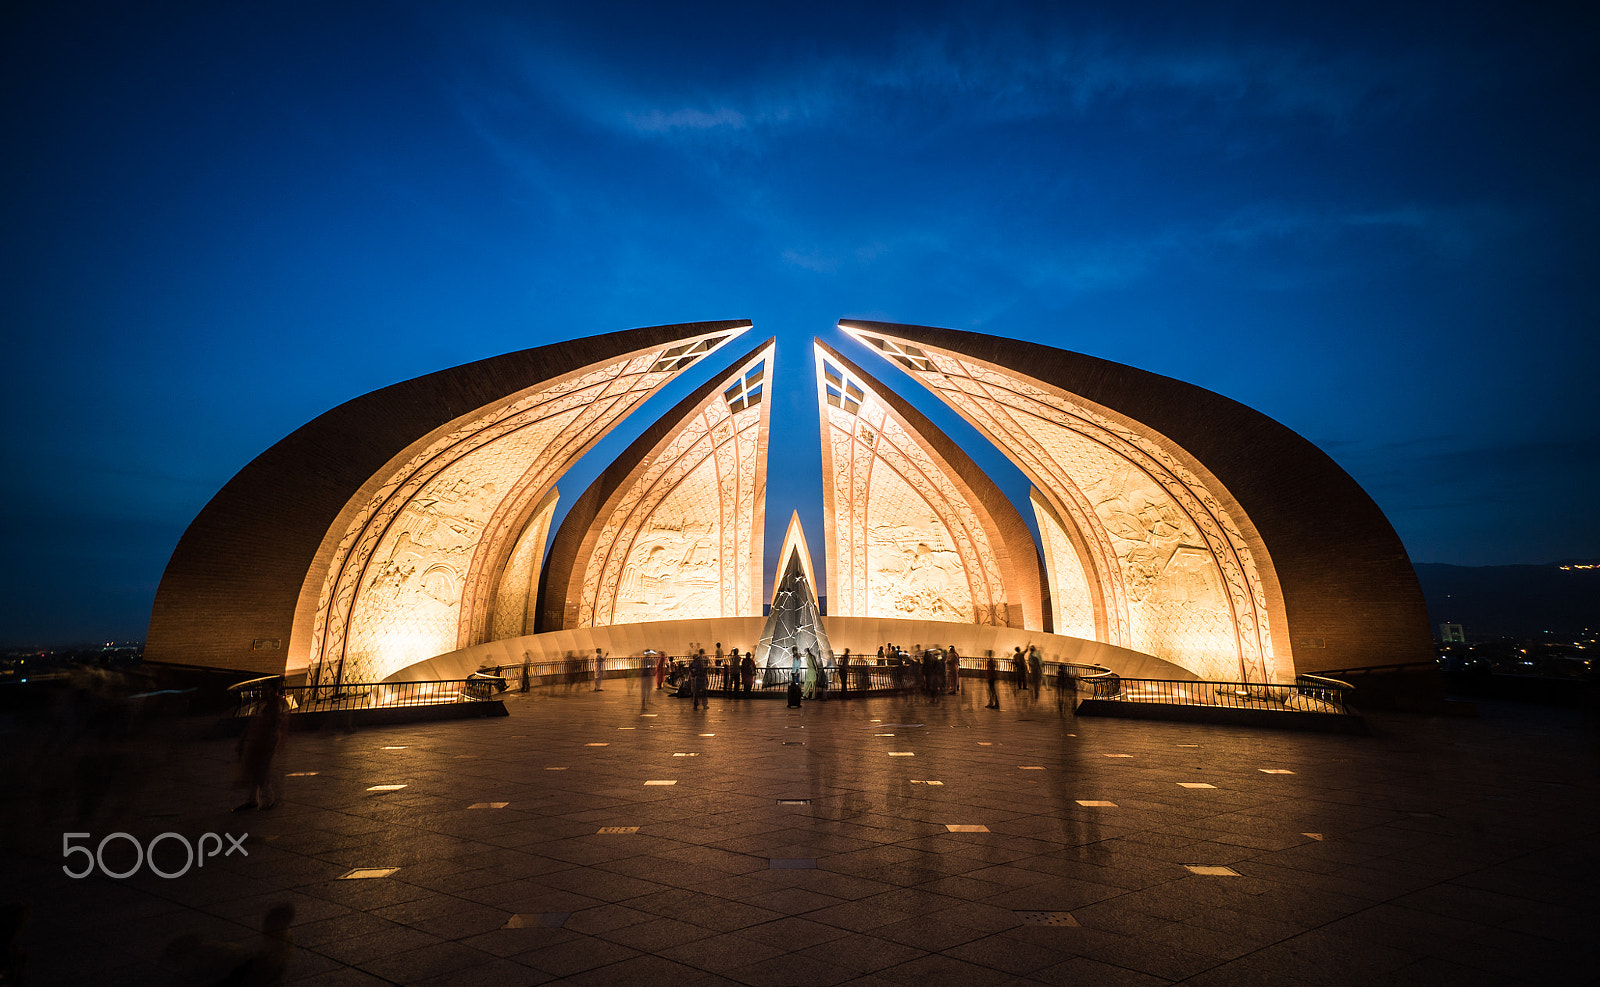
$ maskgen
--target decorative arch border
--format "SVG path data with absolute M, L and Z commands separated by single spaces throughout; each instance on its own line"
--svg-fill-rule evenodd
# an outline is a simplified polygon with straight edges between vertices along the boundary
M 951 439 L 890 389 L 827 344 L 815 340 L 813 350 L 821 427 L 830 615 L 894 618 L 900 614 L 872 612 L 869 584 L 872 578 L 867 548 L 868 510 L 877 469 L 887 469 L 917 493 L 944 529 L 960 559 L 970 601 L 967 622 L 1043 630 L 1042 581 L 1032 537 L 1014 506 Z
M 330 629 L 347 625 L 352 607 L 359 609 L 362 578 L 380 538 L 431 477 L 443 476 L 451 464 L 480 454 L 531 423 L 565 413 L 586 423 L 580 438 L 543 451 L 523 473 L 544 473 L 526 506 L 529 511 L 573 460 L 664 383 L 751 326 L 748 319 L 651 327 L 591 336 L 495 357 L 391 385 L 344 403 L 291 433 L 241 469 L 197 516 L 178 543 L 157 591 L 146 648 L 148 659 L 276 673 L 331 666 Z M 478 580 L 460 587 L 492 605 L 497 571 L 484 580 L 476 562 L 460 575 Z M 416 575 L 429 573 L 440 593 L 451 592 L 452 575 L 419 560 Z M 498 543 L 500 568 L 516 540 L 508 536 Z M 442 637 L 445 651 L 460 635 Z M 605 408 L 588 411 L 585 398 Z
M 648 429 L 600 474 L 567 515 L 556 535 L 544 588 L 540 628 L 549 631 L 616 624 L 616 604 L 632 548 L 665 502 L 709 462 L 715 477 L 711 489 L 698 492 L 717 502 L 718 612 L 698 617 L 759 616 L 761 607 L 767 442 L 770 425 L 770 383 L 774 374 L 775 340 L 769 339 L 740 358 L 731 368 L 698 388 Z
M 1118 643 L 1123 579 L 1114 579 L 1093 512 L 1084 511 L 1078 483 L 1045 461 L 1028 430 L 1037 423 L 1067 430 L 1117 456 L 1158 483 L 1193 522 L 1225 586 L 1245 677 L 1283 680 L 1298 672 L 1430 659 L 1426 612 L 1410 561 L 1388 521 L 1366 493 L 1322 451 L 1273 419 L 1203 388 L 1092 357 L 1018 340 L 931 327 L 846 320 L 839 328 L 901 368 L 980 430 L 1032 479 L 1048 506 L 1090 544 L 1086 567 L 1109 618 L 1108 643 Z

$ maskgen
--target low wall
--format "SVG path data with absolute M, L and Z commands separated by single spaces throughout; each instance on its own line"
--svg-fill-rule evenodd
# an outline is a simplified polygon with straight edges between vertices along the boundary
M 424 681 L 462 678 L 481 667 L 521 665 L 525 661 L 539 663 L 592 655 L 597 647 L 610 655 L 611 660 L 642 656 L 645 650 L 652 649 L 674 655 L 690 654 L 703 647 L 712 656 L 719 641 L 727 652 L 736 647 L 743 653 L 758 645 L 766 617 L 738 617 L 665 621 L 562 630 L 495 641 L 447 653 L 414 664 L 389 675 L 385 681 Z
M 1129 678 L 1197 680 L 1195 673 L 1150 655 L 1090 640 L 1015 628 L 921 620 L 862 617 L 824 617 L 824 624 L 836 655 L 848 647 L 853 654 L 874 655 L 878 646 L 889 640 L 909 650 L 917 646 L 954 646 L 964 658 L 983 658 L 991 650 L 997 659 L 1010 655 L 1016 647 L 1038 646 L 1043 661 L 1101 665 Z
M 1086 699 L 1077 704 L 1076 715 L 1261 727 L 1363 735 L 1369 732 L 1365 719 L 1355 714 L 1347 714 L 1164 703 L 1126 702 L 1114 700 Z
M 446 653 L 414 664 L 389 675 L 386 681 L 418 681 L 460 679 L 481 667 L 555 661 L 592 654 L 598 646 L 613 660 L 641 656 L 647 648 L 683 656 L 703 647 L 710 656 L 719 641 L 727 652 L 736 647 L 743 653 L 758 645 L 766 617 L 738 617 L 654 622 L 557 631 L 506 639 Z M 1101 665 L 1129 678 L 1196 680 L 1196 674 L 1150 655 L 1094 641 L 1014 628 L 886 618 L 824 617 L 824 625 L 836 656 L 848 647 L 854 655 L 873 655 L 881 644 L 891 641 L 908 649 L 917 646 L 955 646 L 964 658 L 981 658 L 991 651 L 1000 659 L 1017 647 L 1038 646 L 1043 661 Z

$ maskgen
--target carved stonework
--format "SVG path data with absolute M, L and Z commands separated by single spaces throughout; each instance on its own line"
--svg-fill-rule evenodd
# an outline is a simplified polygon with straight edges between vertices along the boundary
M 980 624 L 1022 625 L 1019 586 L 1008 588 L 997 553 L 1002 539 L 990 509 L 1009 506 L 995 490 L 984 505 L 945 456 L 963 454 L 923 419 L 913 428 L 903 411 L 888 400 L 880 384 L 820 342 L 815 347 L 819 404 L 822 421 L 829 577 L 829 613 L 842 616 L 913 618 Z M 1033 548 L 1018 517 L 1012 540 L 1025 543 L 1026 560 L 1032 561 Z M 982 476 L 969 462 L 968 476 Z M 947 452 L 934 452 L 934 437 Z
M 559 535 L 569 543 L 581 540 L 564 593 L 565 626 L 588 627 L 661 620 L 760 615 L 761 608 L 765 466 L 769 403 L 764 393 L 775 349 L 770 343 L 756 350 L 727 377 L 703 388 L 658 424 L 665 434 L 648 449 L 627 450 L 615 468 L 627 474 L 614 480 L 602 475 L 590 496 L 605 496 L 594 517 L 568 517 L 584 528 Z
M 1031 488 L 1030 495 L 1043 546 L 1049 580 L 1053 621 L 1052 633 L 1094 640 L 1098 638 L 1094 600 L 1089 580 L 1064 525 L 1036 488 Z
M 578 456 L 659 387 L 732 335 L 725 332 L 651 348 L 601 365 L 594 365 L 510 395 L 502 402 L 446 427 L 384 482 L 350 524 L 335 551 L 318 605 L 312 635 L 311 662 L 322 680 L 376 681 L 393 669 L 457 648 L 472 621 L 487 626 L 494 610 L 493 580 L 501 575 L 512 547 L 511 519 L 525 515 L 529 502 L 543 496 Z M 679 346 L 685 351 L 668 360 L 663 354 Z
M 1053 531 L 1040 519 L 1058 622 L 1083 627 L 1083 609 L 1076 578 L 1083 573 L 1103 619 L 1102 639 L 1177 662 L 1208 678 L 1271 680 L 1273 648 L 1266 613 L 1266 593 L 1238 520 L 1222 505 L 1219 491 L 1208 490 L 1178 450 L 1083 401 L 1023 374 L 901 338 L 846 326 L 847 330 L 901 366 L 990 438 L 1032 479 L 1055 517 Z M 1068 535 L 1068 524 L 1088 554 L 1081 558 Z
M 517 540 L 498 586 L 490 632 L 490 640 L 500 640 L 532 633 L 533 617 L 537 601 L 538 573 L 544 554 L 550 526 L 559 498 L 558 490 L 553 486 L 536 507 Z

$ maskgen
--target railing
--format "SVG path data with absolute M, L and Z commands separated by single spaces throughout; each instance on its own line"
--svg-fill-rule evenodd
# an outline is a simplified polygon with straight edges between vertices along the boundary
M 437 705 L 488 700 L 507 686 L 501 677 L 476 674 L 464 679 L 428 681 L 347 684 L 337 689 L 331 686 L 281 686 L 281 677 L 271 676 L 236 684 L 229 689 L 238 695 L 237 716 L 249 715 L 259 704 L 277 693 L 287 700 L 290 711 L 301 713 Z
M 891 657 L 881 663 L 873 656 L 853 656 L 847 667 L 836 663 L 825 666 L 830 694 L 868 692 L 878 693 L 925 689 L 919 661 L 908 657 L 903 663 Z M 485 667 L 484 671 L 503 678 L 510 689 L 521 690 L 525 669 L 528 687 L 551 686 L 581 686 L 593 683 L 595 676 L 593 656 Z M 619 683 L 631 680 L 648 680 L 653 688 L 656 658 L 635 657 L 604 660 L 602 683 Z M 785 692 L 792 676 L 792 666 L 756 667 L 751 692 Z M 693 655 L 668 656 L 670 671 L 666 679 L 666 686 L 675 692 L 688 674 L 688 667 Z M 725 666 L 708 665 L 707 689 L 713 694 L 724 692 Z M 962 659 L 961 667 L 968 677 L 982 666 L 983 659 Z M 736 676 L 738 693 L 743 691 L 742 677 Z
M 868 654 L 853 656 L 847 667 L 836 663 L 825 665 L 830 693 L 888 693 L 927 690 L 919 658 L 911 655 L 881 659 Z M 484 672 L 503 678 L 512 690 L 520 690 L 525 676 L 529 688 L 565 685 L 571 687 L 593 684 L 595 674 L 593 655 L 563 659 L 485 667 Z M 1073 682 L 1098 681 L 1099 695 L 1114 697 L 1116 676 L 1103 666 L 1050 661 L 1042 663 L 1040 676 L 1046 689 L 1058 685 L 1058 669 L 1066 669 L 1070 690 Z M 649 680 L 653 687 L 656 657 L 606 658 L 602 675 L 603 683 Z M 757 667 L 751 687 L 752 693 L 786 691 L 792 674 L 791 666 Z M 693 655 L 670 655 L 666 687 L 675 692 L 687 676 Z M 987 657 L 961 656 L 958 663 L 960 679 L 983 679 L 987 671 Z M 996 657 L 998 678 L 1004 683 L 1014 683 L 1017 673 L 1010 656 Z M 707 690 L 715 695 L 724 691 L 723 669 L 709 664 Z M 946 692 L 958 685 L 947 681 L 943 683 Z M 743 692 L 742 677 L 735 691 Z M 1109 681 L 1096 676 L 1110 676 Z
M 1079 694 L 1084 698 L 1150 703 L 1261 709 L 1274 709 L 1343 714 L 1354 713 L 1350 703 L 1353 687 L 1339 680 L 1310 675 L 1299 675 L 1294 683 L 1267 684 L 1218 681 L 1195 681 L 1123 678 L 1110 671 L 1082 676 L 1078 679 Z
M 594 680 L 594 662 L 589 657 L 487 668 L 464 679 L 430 681 L 347 684 L 336 690 L 329 685 L 284 687 L 280 676 L 269 676 L 230 686 L 239 699 L 238 715 L 245 715 L 275 689 L 289 700 L 290 708 L 302 712 L 428 705 L 486 700 L 501 692 L 520 688 L 526 670 L 528 686 L 589 685 Z M 1353 686 L 1340 680 L 1317 675 L 1299 675 L 1293 684 L 1125 678 L 1102 666 L 1050 661 L 1040 671 L 1046 689 L 1063 684 L 1080 699 L 1305 711 L 1350 714 Z M 839 665 L 826 665 L 829 693 L 882 694 L 928 690 L 919 661 L 869 658 L 851 661 L 842 673 Z M 620 683 L 630 678 L 654 686 L 655 660 L 636 657 L 606 661 L 603 682 Z M 786 692 L 792 673 L 788 667 L 757 668 L 751 693 Z M 987 658 L 963 658 L 960 664 L 963 679 L 982 679 L 987 673 Z M 728 694 L 722 669 L 712 666 L 708 671 L 707 689 L 710 695 Z M 687 676 L 689 656 L 681 656 L 665 686 L 676 692 Z M 1011 683 L 1016 676 L 1009 660 L 997 663 L 1000 680 Z M 734 695 L 743 693 L 742 678 L 735 676 Z M 941 684 L 946 693 L 959 684 L 946 681 Z

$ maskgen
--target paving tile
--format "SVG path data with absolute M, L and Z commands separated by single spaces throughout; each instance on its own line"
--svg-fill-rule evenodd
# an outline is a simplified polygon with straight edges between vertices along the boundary
M 577 973 L 565 978 L 566 982 L 591 987 L 635 987 L 648 984 L 669 987 L 699 983 L 704 977 L 704 971 L 660 956 L 641 955 L 610 965 Z
M 381 930 L 325 943 L 316 947 L 316 951 L 348 965 L 357 965 L 381 957 L 441 943 L 440 938 L 415 929 L 395 925 Z
M 789 951 L 737 934 L 716 934 L 676 946 L 660 950 L 660 955 L 680 963 L 705 971 L 721 974 L 783 955 Z
M 362 970 L 393 981 L 413 983 L 448 973 L 463 979 L 482 980 L 477 969 L 497 961 L 496 957 L 457 943 L 445 942 L 373 958 L 358 964 Z
M 873 937 L 898 942 L 902 944 L 932 951 L 935 946 L 947 950 L 957 945 L 984 937 L 984 933 L 966 926 L 922 917 L 917 917 L 879 927 L 870 932 Z
M 554 978 L 543 972 L 503 959 L 492 959 L 469 967 L 448 969 L 433 976 L 420 979 L 407 978 L 403 981 L 412 987 L 449 987 L 464 983 L 492 984 L 496 987 L 532 987 L 551 982 Z
M 798 917 L 788 917 L 741 930 L 740 935 L 776 948 L 793 951 L 835 940 L 847 935 L 844 930 Z
M 578 973 L 619 962 L 640 955 L 638 951 L 619 944 L 583 936 L 510 957 L 518 963 L 560 977 L 569 977 Z
M 699 926 L 719 932 L 732 932 L 773 921 L 784 917 L 782 913 L 742 902 L 732 901 L 719 901 L 697 907 L 691 912 L 683 914 L 684 920 Z
M 648 953 L 658 953 L 668 948 L 712 937 L 715 933 L 703 927 L 669 918 L 656 918 L 650 920 L 621 926 L 596 934 L 600 937 Z
M 923 987 L 967 987 L 973 985 L 1005 984 L 1015 980 L 1015 975 L 1004 971 L 991 969 L 944 954 L 930 954 L 877 972 L 877 977 L 903 984 L 914 984 Z
M 1067 956 L 1052 949 L 1039 945 L 1029 949 L 1018 949 L 1018 940 L 997 935 L 977 939 L 942 951 L 945 955 L 990 969 L 1020 976 L 1063 961 Z
M 531 925 L 520 928 L 504 928 L 464 938 L 460 942 L 473 948 L 498 957 L 513 957 L 556 944 L 573 941 L 581 938 L 579 933 L 563 928 L 550 928 L 538 925 Z
M 743 899 L 746 904 L 789 915 L 798 915 L 839 904 L 841 899 L 807 890 L 803 888 L 792 887 L 763 892 Z
M 913 917 L 906 912 L 884 906 L 857 901 L 839 904 L 808 913 L 808 919 L 854 932 L 868 932 L 881 927 L 908 920 Z

